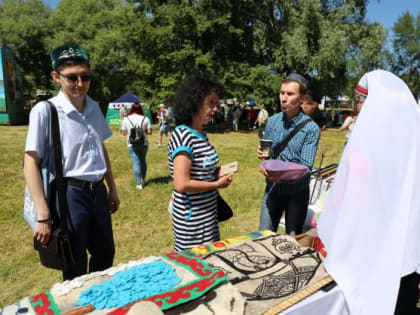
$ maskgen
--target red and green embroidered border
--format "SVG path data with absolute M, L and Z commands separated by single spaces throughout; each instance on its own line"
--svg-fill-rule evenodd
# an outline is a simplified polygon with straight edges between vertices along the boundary
M 60 314 L 58 306 L 55 302 L 49 290 L 41 293 L 30 298 L 30 302 L 34 310 L 37 315 L 58 315 Z
M 158 305 L 162 310 L 166 310 L 187 302 L 191 301 L 200 297 L 213 288 L 223 282 L 227 280 L 227 276 L 224 272 L 214 269 L 203 261 L 197 258 L 188 257 L 179 253 L 171 253 L 160 256 L 165 259 L 166 259 L 179 266 L 188 270 L 199 278 L 190 282 L 182 286 L 162 294 L 159 294 L 143 300 L 141 301 L 151 301 Z M 137 301 L 117 309 L 112 312 L 108 313 L 108 315 L 125 315 L 133 305 L 140 301 Z

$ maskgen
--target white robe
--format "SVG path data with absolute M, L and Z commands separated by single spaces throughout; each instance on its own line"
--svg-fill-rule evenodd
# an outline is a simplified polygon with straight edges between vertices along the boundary
M 394 314 L 400 282 L 400 278 L 413 272 L 420 266 L 420 111 L 406 84 L 393 74 L 382 70 L 378 70 L 366 74 L 364 79 L 368 80 L 368 96 L 358 117 L 350 138 L 342 156 L 336 176 L 318 225 L 318 231 L 328 253 L 325 266 L 343 292 L 352 314 L 363 315 L 381 315 Z

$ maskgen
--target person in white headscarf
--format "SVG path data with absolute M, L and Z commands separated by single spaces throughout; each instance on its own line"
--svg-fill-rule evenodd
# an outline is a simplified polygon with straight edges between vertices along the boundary
M 348 143 L 343 153 L 336 176 L 318 225 L 318 232 L 327 251 L 325 267 L 335 280 L 344 294 L 351 314 L 364 315 L 378 314 L 382 315 L 393 314 L 396 307 L 401 278 L 411 275 L 419 276 L 414 272 L 420 267 L 420 177 L 420 114 L 419 109 L 408 87 L 401 79 L 389 72 L 378 70 L 364 75 L 358 85 L 366 89 L 367 95 Z M 415 291 L 413 304 L 405 307 L 411 307 L 409 311 L 397 310 L 396 314 L 417 314 Z

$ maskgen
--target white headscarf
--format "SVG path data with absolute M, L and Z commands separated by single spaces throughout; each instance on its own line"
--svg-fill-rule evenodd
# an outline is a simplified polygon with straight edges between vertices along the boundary
M 343 292 L 352 314 L 363 315 L 382 314 L 380 315 L 394 314 L 400 282 L 400 278 L 415 271 L 420 264 L 420 114 L 416 103 L 406 84 L 393 74 L 382 70 L 378 70 L 366 74 L 368 96 L 359 115 L 340 162 L 336 176 L 318 226 L 318 231 L 328 253 L 325 262 L 325 266 Z

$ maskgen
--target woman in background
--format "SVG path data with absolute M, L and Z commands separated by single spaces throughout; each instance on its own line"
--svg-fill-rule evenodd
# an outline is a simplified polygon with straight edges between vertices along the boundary
M 145 185 L 145 181 L 147 170 L 146 156 L 148 149 L 148 139 L 147 135 L 152 135 L 152 130 L 151 123 L 147 117 L 145 117 L 141 106 L 139 103 L 134 103 L 131 107 L 129 112 L 122 122 L 120 131 L 122 135 L 127 137 L 127 145 L 132 161 L 133 167 L 133 171 L 136 182 L 136 190 L 142 190 Z M 130 130 L 135 127 L 139 127 L 143 129 L 143 133 L 144 137 L 143 143 L 130 143 L 129 138 Z
M 347 130 L 345 146 L 347 144 L 348 140 L 349 139 L 354 126 L 355 125 L 357 116 L 361 110 L 362 106 L 364 102 L 367 97 L 367 90 L 363 88 L 359 85 L 357 85 L 355 90 L 354 93 L 354 110 L 348 115 L 339 129 L 332 128 L 328 128 L 324 130 L 338 132 L 346 131 Z

